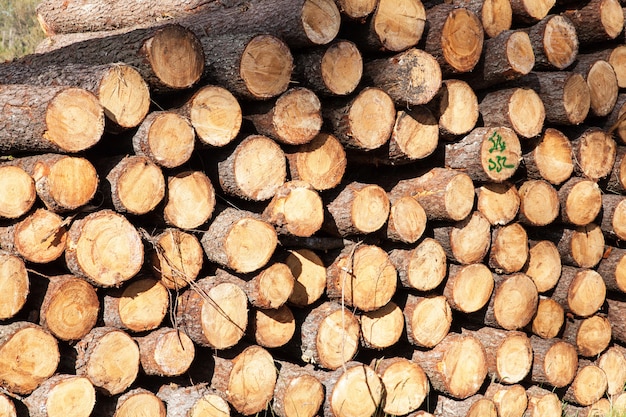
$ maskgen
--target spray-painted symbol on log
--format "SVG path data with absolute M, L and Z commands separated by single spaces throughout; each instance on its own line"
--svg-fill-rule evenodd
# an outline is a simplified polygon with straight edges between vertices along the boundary
M 491 157 L 488 161 L 488 169 L 491 171 L 501 172 L 503 169 L 514 168 L 514 164 L 506 164 L 507 156 L 498 155 L 494 155 L 495 159 Z M 506 147 L 506 143 L 498 132 L 494 131 L 490 138 L 488 139 L 491 144 L 491 148 L 489 149 L 489 153 L 497 152 L 498 153 L 505 151 Z

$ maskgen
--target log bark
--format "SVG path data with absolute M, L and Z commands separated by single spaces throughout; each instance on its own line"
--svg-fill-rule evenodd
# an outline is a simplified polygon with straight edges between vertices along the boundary
M 449 260 L 465 265 L 481 262 L 488 253 L 491 241 L 491 226 L 488 220 L 479 212 L 475 211 L 465 219 L 450 226 L 446 225 L 433 227 L 433 236 L 441 244 Z
M 452 312 L 445 296 L 441 296 L 423 297 L 409 294 L 405 305 L 403 311 L 405 318 L 407 337 L 409 342 L 416 346 L 428 348 L 432 348 L 439 345 L 448 334 L 452 323 Z
M 309 184 L 303 181 L 290 181 L 284 183 L 276 192 L 262 214 L 263 219 L 274 226 L 278 234 L 285 234 L 303 237 L 308 237 L 320 230 L 323 224 L 324 216 L 324 207 L 319 193 Z
M 459 417 L 463 416 L 470 417 L 476 417 L 481 416 L 490 417 L 494 417 L 498 416 L 495 404 L 492 400 L 485 398 L 481 394 L 477 394 L 462 400 L 447 397 L 444 395 L 438 395 L 436 406 L 433 412 L 435 417 L 442 417 L 446 416 L 455 417 Z
M 575 346 L 580 356 L 587 357 L 598 357 L 608 347 L 611 340 L 611 325 L 607 318 L 598 314 L 596 314 L 585 319 L 569 318 L 565 323 L 562 339 Z
M 602 278 L 599 273 L 591 269 L 586 269 L 567 266 L 563 266 L 561 276 L 558 283 L 554 289 L 552 296 L 553 299 L 561 304 L 566 311 L 580 317 L 589 317 L 597 312 L 605 302 L 606 294 L 606 287 Z
M 528 399 L 525 388 L 520 384 L 508 385 L 503 385 L 499 383 L 492 382 L 487 388 L 485 392 L 485 398 L 490 399 L 494 402 L 499 416 L 522 417 L 528 406 Z
M 466 313 L 473 313 L 483 308 L 489 301 L 495 284 L 492 272 L 484 264 L 478 263 L 462 266 L 450 265 L 448 277 L 443 293 L 451 307 L 456 310 Z
M 579 46 L 578 33 L 575 26 L 570 19 L 564 16 L 552 14 L 554 15 L 545 15 L 537 19 L 537 23 L 527 29 L 535 57 L 535 69 L 551 69 L 563 70 L 571 65 L 575 60 L 578 54 Z
M 12 219 L 16 219 L 24 215 L 32 208 L 37 196 L 35 181 L 25 170 L 17 166 L 12 166 L 0 166 L 0 188 L 5 190 L 0 197 L 0 218 Z
M 148 240 L 152 245 L 152 249 L 149 254 L 151 268 L 155 278 L 159 279 L 164 286 L 169 289 L 181 289 L 186 287 L 196 280 L 204 263 L 204 253 L 201 245 L 197 237 L 190 233 L 174 228 L 167 228 Z
M 602 126 L 608 133 L 613 135 L 613 136 L 620 145 L 625 143 L 626 133 L 626 124 L 624 121 L 626 109 L 626 94 L 618 94 L 617 99 L 613 107 L 606 118 L 605 122 Z
M 527 262 L 529 249 L 528 248 L 528 236 L 523 226 L 519 223 L 511 223 L 511 224 L 494 228 L 491 239 L 491 244 L 489 256 L 489 266 L 497 273 L 511 274 L 520 271 Z
M 626 190 L 626 147 L 618 146 L 616 152 L 615 162 L 613 166 L 610 174 L 608 177 L 606 188 L 607 191 L 613 193 L 620 193 Z
M 303 367 L 285 361 L 281 361 L 273 396 L 272 409 L 279 417 L 313 417 L 317 415 L 324 401 L 324 387 L 310 365 Z
M 428 104 L 439 121 L 439 131 L 441 136 L 446 139 L 452 138 L 469 133 L 475 127 L 479 117 L 479 109 L 478 100 L 475 93 L 468 83 L 462 80 L 454 79 L 442 80 L 442 85 L 437 94 Z
M 216 392 L 208 387 L 208 383 L 199 383 L 188 386 L 180 386 L 174 383 L 163 385 L 158 389 L 157 396 L 165 402 L 167 407 L 168 417 L 185 417 L 189 415 L 207 417 L 230 417 L 230 407 L 226 400 Z
M 17 256 L 0 251 L 0 320 L 10 319 L 16 315 L 24 306 L 30 291 L 30 281 L 24 261 Z
M 446 253 L 440 242 L 432 238 L 427 238 L 424 239 L 412 249 L 393 249 L 389 251 L 389 258 L 396 268 L 400 282 L 405 288 L 413 288 L 419 291 L 431 291 L 438 287 L 443 281 L 447 273 Z
M 492 226 L 498 226 L 505 225 L 513 221 L 516 217 L 518 213 L 520 204 L 520 197 L 517 189 L 515 185 L 509 182 L 501 183 L 487 183 L 476 188 L 477 200 L 477 210 L 489 221 Z
M 626 303 L 622 301 L 614 300 L 607 298 L 608 314 L 607 318 L 611 322 L 612 328 L 612 336 L 615 341 L 618 341 L 623 343 L 626 339 L 626 329 L 624 321 L 622 318 L 626 307 Z
M 213 215 L 216 203 L 214 186 L 208 176 L 203 171 L 197 171 L 190 170 L 177 173 L 167 177 L 167 194 L 164 201 L 163 216 L 166 224 L 175 227 L 186 230 L 194 229 L 206 223 Z
M 610 347 L 603 353 L 599 357 L 595 363 L 604 371 L 607 378 L 607 393 L 610 398 L 622 392 L 624 384 L 626 383 L 626 359 L 624 350 L 620 345 L 615 345 Z
M 104 296 L 103 305 L 103 321 L 106 326 L 118 328 L 130 332 L 140 332 L 153 330 L 160 326 L 169 308 L 169 294 L 166 287 L 159 281 L 151 278 L 141 278 L 133 281 L 120 290 L 110 292 Z
M 543 240 L 539 241 L 530 241 L 528 256 L 528 263 L 523 267 L 523 272 L 532 279 L 536 286 L 539 293 L 544 293 L 555 287 L 561 275 L 562 268 L 560 255 L 555 244 L 548 240 Z
M 626 277 L 624 274 L 626 271 L 626 258 L 623 257 L 626 255 L 626 250 L 612 246 L 608 246 L 596 270 L 602 277 L 605 283 L 607 290 L 617 292 L 626 292 Z
M 532 333 L 542 338 L 546 339 L 555 338 L 560 332 L 565 320 L 565 312 L 563 307 L 553 299 L 541 296 L 538 305 L 537 310 L 531 324 Z
M 324 404 L 324 417 L 342 417 L 372 415 L 375 411 L 381 407 L 384 394 L 384 387 L 381 379 L 371 367 L 357 362 L 351 362 L 345 367 L 337 370 L 329 375 L 322 378 L 326 389 L 326 396 Z
M 610 194 L 605 194 L 601 196 L 602 208 L 600 226 L 603 232 L 609 237 L 613 239 L 622 240 L 626 239 L 626 229 L 624 225 L 626 213 L 626 205 L 625 200 L 622 196 Z
M 452 3 L 460 7 L 464 7 L 474 13 L 479 17 L 486 36 L 490 38 L 495 38 L 501 33 L 510 29 L 512 24 L 512 8 L 510 2 L 495 0 L 484 1 L 484 2 L 469 0 L 457 0 Z
M 407 414 L 414 411 L 421 406 L 429 392 L 429 387 L 428 378 L 419 364 L 402 357 L 392 357 L 379 360 L 372 364 L 376 372 L 379 376 L 385 388 L 382 410 L 386 413 L 398 416 Z
M 533 364 L 531 372 L 531 381 L 538 384 L 547 384 L 556 388 L 561 388 L 570 384 L 573 380 L 576 374 L 578 367 L 578 357 L 574 346 L 566 342 L 559 339 L 543 339 L 533 335 L 530 337 L 533 353 Z
M 559 252 L 562 264 L 583 268 L 594 268 L 600 261 L 604 253 L 605 240 L 599 226 L 593 223 L 583 226 L 579 226 L 575 228 L 568 227 L 543 231 L 545 238 L 555 243 Z
M 512 11 L 514 19 L 526 23 L 539 21 L 545 18 L 556 2 L 555 0 L 544 0 L 540 1 L 534 0 L 513 0 L 511 3 Z
M 577 162 L 574 167 L 577 174 L 584 176 L 593 181 L 597 181 L 608 176 L 611 172 L 616 159 L 617 145 L 612 136 L 601 129 L 596 127 L 591 127 L 586 129 L 580 134 L 572 138 L 572 143 L 573 157 Z
M 614 109 L 617 100 L 619 89 L 616 73 L 611 64 L 605 60 L 595 60 L 583 55 L 579 55 L 576 64 L 571 70 L 581 73 L 587 82 L 590 92 L 590 106 L 591 114 L 595 116 L 602 117 L 607 116 Z
M 369 184 L 358 182 L 352 182 L 345 185 L 326 205 L 327 214 L 325 228 L 332 233 L 341 236 L 369 234 L 381 229 L 388 219 L 390 211 L 390 203 L 387 194 L 383 188 L 376 184 Z
M 141 368 L 146 375 L 171 376 L 183 375 L 189 369 L 195 356 L 195 348 L 192 340 L 182 331 L 167 327 L 162 327 L 144 336 L 135 338 L 139 347 Z
M 295 281 L 292 292 L 288 299 L 289 303 L 298 307 L 304 307 L 312 304 L 319 300 L 326 288 L 326 268 L 321 258 L 314 251 L 303 248 L 290 250 L 288 255 L 285 260 L 285 263 L 290 269 Z
M 586 46 L 595 43 L 615 39 L 622 32 L 624 25 L 624 15 L 620 2 L 612 0 L 594 0 L 577 9 L 565 11 L 564 15 L 570 19 L 579 34 L 580 44 Z
M 502 328 L 506 330 L 520 330 L 530 323 L 536 313 L 538 305 L 538 295 L 536 287 L 530 278 L 522 273 L 517 273 L 507 276 L 495 275 L 495 287 L 490 301 L 487 307 L 483 320 L 486 325 L 493 327 Z
M 583 362 L 581 363 L 574 379 L 569 387 L 563 396 L 563 400 L 568 402 L 577 404 L 583 406 L 589 406 L 595 403 L 604 396 L 608 386 L 606 375 L 602 369 L 595 365 Z
M 596 182 L 578 177 L 574 177 L 564 183 L 558 191 L 561 210 L 561 220 L 565 223 L 572 224 L 578 226 L 583 226 L 592 222 L 596 219 L 601 210 L 605 210 L 609 207 L 605 207 L 603 203 L 603 197 L 600 188 Z
M 250 325 L 250 332 L 254 341 L 260 346 L 267 348 L 276 348 L 287 345 L 294 335 L 296 330 L 296 324 L 294 316 L 290 308 L 286 304 L 274 309 L 257 309 L 253 312 L 253 316 Z
M 391 300 L 388 304 L 376 310 L 362 313 L 359 318 L 361 331 L 361 345 L 366 348 L 380 350 L 393 346 L 399 341 L 403 334 L 405 323 L 403 312 L 401 308 Z
M 523 159 L 528 179 L 542 179 L 553 185 L 561 184 L 571 176 L 574 170 L 574 165 L 572 155 L 572 147 L 568 137 L 559 130 L 552 128 L 547 128 L 539 138 L 531 144 L 530 150 L 523 154 Z
M 482 116 L 484 125 L 490 127 L 505 126 L 514 130 L 517 135 L 523 138 L 532 138 L 542 133 L 545 117 L 545 110 L 543 102 L 537 93 L 531 89 L 519 88 L 513 88 L 511 89 L 501 89 L 489 93 L 480 101 L 480 113 Z
M 86 377 L 64 374 L 58 374 L 48 379 L 30 394 L 23 402 L 28 408 L 30 417 L 61 417 L 69 415 L 87 417 L 90 415 L 96 404 L 96 392 L 91 382 Z

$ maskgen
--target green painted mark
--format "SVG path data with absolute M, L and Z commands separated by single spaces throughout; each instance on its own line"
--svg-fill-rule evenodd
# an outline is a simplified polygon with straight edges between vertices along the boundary
M 515 168 L 515 164 L 507 164 L 507 156 L 495 155 L 495 161 L 493 157 L 488 160 L 488 168 L 490 172 L 495 170 L 498 174 L 504 169 L 508 169 Z M 506 143 L 498 132 L 494 131 L 488 140 L 491 142 L 491 148 L 489 149 L 489 153 L 497 152 L 498 153 L 503 152 L 506 148 Z

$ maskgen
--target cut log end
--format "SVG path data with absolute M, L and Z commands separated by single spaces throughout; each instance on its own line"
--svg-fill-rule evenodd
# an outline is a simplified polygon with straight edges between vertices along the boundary
M 514 72 L 521 75 L 526 75 L 532 70 L 535 64 L 535 58 L 530 39 L 527 33 L 522 31 L 515 31 L 509 38 L 506 44 L 506 55 L 509 60 L 509 64 Z
M 465 174 L 459 173 L 447 184 L 445 192 L 445 201 L 444 203 L 446 211 L 450 219 L 458 221 L 465 219 L 469 215 L 474 203 L 474 185 L 472 179 Z
M 341 95 L 346 95 L 353 92 L 361 80 L 363 72 L 363 62 L 361 54 L 356 45 L 348 41 L 340 41 L 333 44 L 327 49 L 322 58 L 321 65 L 321 72 L 322 78 L 326 87 L 332 94 Z
M 509 111 L 513 129 L 521 136 L 525 138 L 530 138 L 538 135 L 542 131 L 545 117 L 545 111 L 543 103 L 537 93 L 530 89 L 517 89 L 511 98 L 509 105 Z
M 0 320 L 11 318 L 17 314 L 25 304 L 29 291 L 30 283 L 26 267 L 23 260 L 16 256 L 0 252 Z
M 518 212 L 520 204 L 520 198 L 516 187 L 512 184 L 507 182 L 501 183 L 490 183 L 482 185 L 477 191 L 478 195 L 477 204 L 478 211 L 493 225 L 504 225 L 509 223 L 514 220 Z
M 39 416 L 60 417 L 70 415 L 80 417 L 85 417 L 90 415 L 95 406 L 96 400 L 96 393 L 94 387 L 87 377 L 59 374 L 49 379 L 30 395 L 24 401 L 32 416 Z M 43 414 L 41 410 L 46 410 Z
M 189 104 L 189 115 L 191 123 L 199 139 L 206 144 L 217 147 L 222 147 L 233 141 L 239 132 L 242 122 L 242 111 L 239 103 L 232 93 L 226 89 L 219 86 L 210 85 L 202 88 L 194 95 Z
M 338 0 L 337 3 L 340 7 L 341 13 L 353 19 L 365 18 L 373 12 L 378 2 L 374 0 Z
M 177 114 L 169 112 L 165 112 L 157 115 L 152 122 L 146 135 L 146 146 L 149 150 L 149 154 L 156 163 L 166 168 L 174 168 L 180 166 L 188 161 L 194 148 L 195 134 L 193 127 L 185 118 Z
M 390 358 L 386 360 L 382 359 L 377 365 L 377 371 L 380 376 L 385 388 L 383 412 L 393 415 L 405 415 L 417 409 L 423 402 L 429 392 L 429 385 L 427 376 L 418 364 L 404 358 Z
M 277 192 L 263 213 L 263 217 L 270 223 L 276 226 L 278 232 L 282 232 L 302 237 L 307 237 L 312 235 L 322 227 L 324 214 L 324 209 L 321 197 L 308 183 L 301 181 L 286 182 Z
M 451 306 L 457 310 L 467 313 L 478 311 L 487 304 L 491 296 L 494 286 L 494 279 L 492 274 L 488 267 L 479 263 L 453 269 L 450 273 L 450 277 L 444 293 L 447 297 Z
M 185 171 L 167 179 L 167 186 L 168 191 L 165 206 L 163 210 L 164 217 L 167 223 L 182 229 L 193 229 L 205 223 L 212 216 L 215 206 L 215 190 L 210 180 L 203 172 L 197 171 Z
M 599 60 L 592 65 L 587 74 L 586 78 L 590 92 L 590 110 L 596 116 L 603 117 L 609 115 L 614 108 L 618 98 L 619 88 L 616 73 L 611 64 L 604 60 Z
M 556 246 L 553 242 L 545 240 L 534 243 L 529 250 L 528 261 L 524 268 L 524 273 L 532 279 L 536 286 L 539 293 L 543 293 L 552 289 L 556 285 L 561 274 L 561 260 L 560 255 Z
M 512 22 L 512 10 L 510 2 L 499 0 L 487 0 L 482 5 L 481 14 L 480 12 L 482 26 L 483 26 L 485 33 L 489 38 L 495 37 L 502 32 L 510 29 Z
M 404 318 L 402 310 L 394 302 L 391 302 L 377 310 L 363 313 L 360 318 L 361 329 L 361 333 L 364 345 L 370 348 L 381 349 L 392 346 L 401 338 L 404 327 Z
M 44 264 L 56 260 L 62 255 L 66 245 L 67 237 L 67 231 L 62 218 L 58 215 L 50 211 L 43 209 L 37 209 L 35 212 L 16 225 L 14 233 L 14 244 L 17 251 L 24 259 L 31 262 Z
M 412 0 L 403 0 L 399 2 L 395 1 L 380 1 L 376 9 L 373 19 L 374 30 L 384 49 L 396 52 L 402 51 L 414 46 L 418 43 L 423 33 L 426 21 L 426 13 L 424 7 L 420 1 Z
M 153 210 L 161 201 L 165 195 L 165 179 L 160 168 L 147 158 L 140 156 L 131 156 L 122 161 L 124 162 L 115 173 L 115 180 L 111 180 L 115 185 L 115 195 L 119 200 L 120 206 L 118 210 L 137 215 L 145 214 Z
M 463 7 L 450 12 L 443 26 L 441 37 L 441 47 L 444 58 L 454 71 L 463 73 L 471 71 L 479 61 L 483 48 L 484 32 L 480 21 L 476 15 Z
M 496 288 L 493 305 L 494 314 L 497 322 L 502 328 L 509 330 L 516 330 L 521 329 L 531 321 L 537 309 L 538 301 L 538 295 L 537 290 L 533 282 L 529 277 L 522 273 L 517 273 L 506 279 Z
M 270 35 L 260 35 L 254 37 L 246 46 L 242 56 L 239 69 L 241 77 L 252 96 L 258 99 L 268 99 L 279 95 L 287 90 L 291 77 L 293 66 L 293 58 L 287 45 L 279 39 Z M 316 2 L 308 1 L 308 5 Z M 323 1 L 329 4 L 328 0 Z
M 352 138 L 356 143 L 359 148 L 367 150 L 375 149 L 380 147 L 388 141 L 395 122 L 396 113 L 394 104 L 390 96 L 382 90 L 375 88 L 368 88 L 357 96 L 349 110 L 348 116 Z
M 306 0 L 302 8 L 302 25 L 309 40 L 315 45 L 323 45 L 332 41 L 337 35 L 339 31 L 341 20 L 340 12 L 334 0 Z
M 406 321 L 407 335 L 410 342 L 415 345 L 428 348 L 432 348 L 436 346 L 448 335 L 452 321 L 452 312 L 449 304 L 444 296 L 438 296 L 430 298 L 425 298 L 409 297 L 404 312 Z
M 122 128 L 131 128 L 139 125 L 148 113 L 150 105 L 150 92 L 147 84 L 137 70 L 127 65 L 116 65 L 103 77 L 97 95 L 105 113 L 106 117 Z
M 176 289 L 183 288 L 187 286 L 196 279 L 203 264 L 203 251 L 199 241 L 194 235 L 175 229 L 169 229 L 160 234 L 156 240 L 155 249 L 152 255 L 151 264 L 156 275 L 168 289 Z
M 543 180 L 530 180 L 525 182 L 521 185 L 519 190 L 520 198 L 520 216 L 522 222 L 537 226 L 544 226 L 551 223 L 558 217 L 560 205 L 557 191 L 550 184 Z
M 331 393 L 327 395 L 329 408 L 334 416 L 339 417 L 351 417 L 371 415 L 379 408 L 383 397 L 383 384 L 380 378 L 371 367 L 364 365 L 359 365 L 351 367 L 340 376 Z
M 570 124 L 577 125 L 583 122 L 589 113 L 591 102 L 591 97 L 589 89 L 585 80 L 580 74 L 572 74 L 567 80 L 563 88 L 563 94 L 562 98 L 566 116 Z
M 289 156 L 292 179 L 299 179 L 307 182 L 312 185 L 314 189 L 322 191 L 333 188 L 339 184 L 344 175 L 347 163 L 345 150 L 339 141 L 332 135 L 324 133 L 320 133 L 309 143 L 301 146 L 295 154 Z
M 124 288 L 119 296 L 105 296 L 104 307 L 104 319 L 105 325 L 128 330 L 132 332 L 138 332 L 156 329 L 162 322 L 167 312 L 169 305 L 169 295 L 165 286 L 158 281 L 150 278 L 143 278 L 132 282 Z
M 272 111 L 271 126 L 266 127 L 259 123 L 256 123 L 257 129 L 260 133 L 270 135 L 280 142 L 289 145 L 298 145 L 310 142 L 320 131 L 322 124 L 321 104 L 316 94 L 311 90 L 304 88 L 293 88 L 284 93 L 278 98 Z
M 28 212 L 33 205 L 37 197 L 35 183 L 32 177 L 25 171 L 21 168 L 14 166 L 4 166 L 0 168 L 0 189 L 5 190 L 0 195 L 0 217 L 11 219 L 16 219 Z

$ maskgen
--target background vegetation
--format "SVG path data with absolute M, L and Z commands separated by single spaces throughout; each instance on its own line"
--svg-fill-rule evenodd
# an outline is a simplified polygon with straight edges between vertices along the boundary
M 0 62 L 12 59 L 33 52 L 36 46 L 45 37 L 36 18 L 35 9 L 40 0 L 0 0 Z

